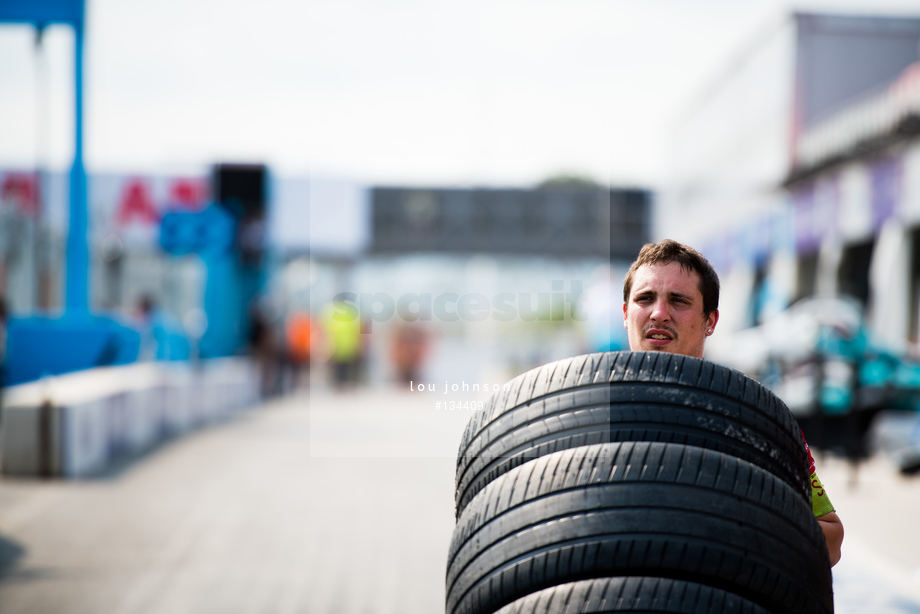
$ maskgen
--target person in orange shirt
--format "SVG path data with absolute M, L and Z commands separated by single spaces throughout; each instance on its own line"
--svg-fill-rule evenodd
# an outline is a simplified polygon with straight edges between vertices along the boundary
M 391 360 L 399 382 L 408 386 L 413 381 L 418 382 L 420 378 L 420 373 L 428 352 L 428 335 L 425 329 L 419 326 L 407 324 L 395 327 L 391 349 Z
M 295 387 L 303 383 L 309 384 L 309 378 L 311 359 L 311 348 L 315 326 L 309 314 L 303 312 L 295 311 L 290 313 L 285 324 L 286 341 L 288 358 L 289 363 L 293 371 L 293 383 Z

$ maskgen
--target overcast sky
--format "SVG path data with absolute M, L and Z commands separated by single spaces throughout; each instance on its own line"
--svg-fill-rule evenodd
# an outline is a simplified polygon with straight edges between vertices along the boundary
M 282 175 L 322 174 L 378 183 L 527 185 L 558 172 L 583 173 L 603 182 L 657 184 L 665 173 L 668 133 L 676 117 L 744 46 L 794 5 L 786 0 L 475 0 L 453 1 L 425 0 L 247 0 L 87 0 L 86 111 L 86 159 L 89 170 L 146 173 L 197 172 L 216 161 L 263 161 Z M 66 166 L 72 154 L 72 39 L 65 27 L 48 30 L 40 57 L 34 53 L 34 32 L 20 25 L 0 27 L 0 168 L 25 168 L 39 161 L 54 167 Z M 798 2 L 796 8 L 920 15 L 916 0 Z

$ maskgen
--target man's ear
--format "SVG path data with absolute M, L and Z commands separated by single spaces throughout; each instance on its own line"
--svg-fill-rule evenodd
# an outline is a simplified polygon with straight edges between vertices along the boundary
M 623 323 L 625 329 L 627 326 L 627 305 L 624 301 L 623 306 Z
M 719 312 L 716 308 L 707 318 L 707 328 L 714 331 L 719 318 Z

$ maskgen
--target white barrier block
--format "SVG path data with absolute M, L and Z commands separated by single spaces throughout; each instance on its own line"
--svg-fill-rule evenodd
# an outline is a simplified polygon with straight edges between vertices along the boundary
M 42 463 L 41 454 L 42 450 L 40 413 L 37 407 L 14 406 L 4 408 L 2 418 L 2 429 L 0 429 L 0 450 L 2 450 L 2 469 L 5 474 L 14 475 L 40 475 L 42 471 Z
M 60 473 L 67 477 L 85 477 L 95 474 L 104 469 L 110 460 L 109 426 L 108 419 L 108 398 L 91 400 L 58 408 L 58 421 L 62 452 Z
M 227 358 L 193 366 L 186 363 L 146 363 L 89 370 L 13 387 L 7 391 L 0 432 L 0 468 L 6 474 L 86 477 L 97 473 L 119 459 L 139 454 L 166 438 L 230 417 L 258 402 L 258 374 L 252 361 L 240 358 Z

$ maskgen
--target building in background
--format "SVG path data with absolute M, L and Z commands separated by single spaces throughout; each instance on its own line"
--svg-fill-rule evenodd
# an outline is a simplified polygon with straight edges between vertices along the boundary
M 723 280 L 721 338 L 727 341 L 732 332 L 758 324 L 804 296 L 852 294 L 868 311 L 872 333 L 895 350 L 917 340 L 920 303 L 920 143 L 917 139 L 920 98 L 919 70 L 920 19 L 796 13 L 768 26 L 684 115 L 674 133 L 670 178 L 659 199 L 652 233 L 697 245 L 714 264 Z
M 608 256 L 613 260 L 632 260 L 647 238 L 650 197 L 648 191 L 639 189 L 605 189 L 598 187 L 548 187 L 541 189 L 428 189 L 408 187 L 392 187 L 372 189 L 373 217 L 373 236 L 371 251 L 377 254 L 420 252 L 466 254 L 480 253 L 596 258 Z

